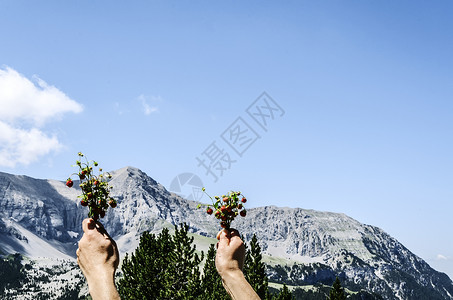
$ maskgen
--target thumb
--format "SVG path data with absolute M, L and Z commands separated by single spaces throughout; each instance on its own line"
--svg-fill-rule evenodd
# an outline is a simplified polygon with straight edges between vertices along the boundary
M 84 232 L 85 233 L 86 233 L 90 230 L 92 230 L 94 229 L 96 225 L 95 221 L 91 218 L 87 218 L 83 220 L 82 224 L 82 228 Z
M 228 231 L 224 229 L 218 233 L 217 238 L 219 241 L 219 246 L 228 246 L 230 241 L 229 238 L 229 233 Z

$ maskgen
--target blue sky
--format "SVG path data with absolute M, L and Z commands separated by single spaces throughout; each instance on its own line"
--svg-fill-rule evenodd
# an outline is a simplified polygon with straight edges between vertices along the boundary
M 0 171 L 63 180 L 74 170 L 70 167 L 80 150 L 109 171 L 130 165 L 141 169 L 168 188 L 175 177 L 186 172 L 196 175 L 213 195 L 232 189 L 242 190 L 248 197 L 250 206 L 273 205 L 342 212 L 364 223 L 381 227 L 434 267 L 453 276 L 452 210 L 453 150 L 452 136 L 453 88 L 453 38 L 452 1 L 438 1 L 434 4 L 423 1 L 292 1 L 278 2 L 138 1 L 117 4 L 110 1 L 49 1 L 35 2 L 2 0 L 0 7 Z M 233 161 L 216 182 L 197 161 L 216 148 L 222 151 L 219 157 Z M 263 92 L 281 108 L 267 118 L 266 131 L 246 112 L 248 108 L 264 107 Z M 234 128 L 238 119 L 248 126 L 241 157 L 223 140 Z

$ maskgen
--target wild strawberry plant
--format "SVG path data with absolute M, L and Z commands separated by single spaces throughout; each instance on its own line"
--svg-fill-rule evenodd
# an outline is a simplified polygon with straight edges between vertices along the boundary
M 70 189 L 74 183 L 71 176 L 77 176 L 80 181 L 79 185 L 83 193 L 77 197 L 81 198 L 80 204 L 89 208 L 88 216 L 96 220 L 104 217 L 109 206 L 113 208 L 117 206 L 116 200 L 109 195 L 111 187 L 108 183 L 108 179 L 112 177 L 108 172 L 102 173 L 103 172 L 102 168 L 98 168 L 97 176 L 93 167 L 98 167 L 98 163 L 95 161 L 89 161 L 80 151 L 78 154 L 79 158 L 73 166 L 78 168 L 78 172 L 72 174 L 66 181 L 66 184 Z
M 213 205 L 199 204 L 197 207 L 198 209 L 205 205 L 206 209 L 206 213 L 210 215 L 214 214 L 214 217 L 219 220 L 222 228 L 229 229 L 233 220 L 239 215 L 245 218 L 247 212 L 244 206 L 247 200 L 240 192 L 229 191 L 226 195 L 212 197 L 206 193 L 205 188 L 202 188 L 202 190 L 211 200 Z

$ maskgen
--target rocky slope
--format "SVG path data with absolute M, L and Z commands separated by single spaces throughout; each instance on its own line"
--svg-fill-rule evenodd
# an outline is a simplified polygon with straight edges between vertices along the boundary
M 268 268 L 271 281 L 282 282 L 296 286 L 303 286 L 324 283 L 330 285 L 337 275 L 350 290 L 364 289 L 378 294 L 387 299 L 453 299 L 453 283 L 445 274 L 435 271 L 423 260 L 412 253 L 396 240 L 378 228 L 362 224 L 343 214 L 271 206 L 249 209 L 247 216 L 234 224 L 249 240 L 254 232 L 257 236 L 264 252 L 272 263 Z M 0 252 L 7 253 L 19 252 L 29 257 L 50 256 L 54 258 L 67 258 L 74 255 L 77 243 L 81 233 L 80 225 L 87 211 L 78 204 L 77 196 L 80 192 L 76 188 L 68 189 L 63 182 L 48 180 L 39 180 L 27 177 L 0 173 Z M 140 233 L 146 230 L 159 231 L 162 227 L 185 222 L 190 226 L 192 232 L 207 237 L 214 237 L 218 229 L 217 222 L 201 210 L 196 210 L 196 202 L 186 200 L 166 191 L 164 187 L 136 168 L 127 167 L 111 173 L 112 194 L 118 201 L 118 207 L 108 212 L 103 222 L 110 233 L 118 242 L 121 252 L 132 251 L 137 246 Z

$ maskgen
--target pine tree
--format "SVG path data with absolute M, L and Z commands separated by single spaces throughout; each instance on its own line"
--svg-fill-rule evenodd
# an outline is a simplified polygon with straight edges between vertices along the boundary
M 292 295 L 292 294 L 287 287 L 285 283 L 279 293 L 275 297 L 274 295 L 273 300 L 292 300 L 295 298 Z
M 206 261 L 203 269 L 202 284 L 203 296 L 199 299 L 212 300 L 229 300 L 230 298 L 223 286 L 221 280 L 221 278 L 217 272 L 215 262 L 216 251 L 212 243 L 207 253 Z
M 22 263 L 22 256 L 18 253 L 11 255 L 4 259 L 0 257 L 0 296 L 3 295 L 4 289 L 12 289 L 20 287 L 23 282 L 26 278 L 25 274 L 22 271 L 23 266 Z
M 345 296 L 344 290 L 341 285 L 340 281 L 338 277 L 336 277 L 336 279 L 330 291 L 329 298 L 327 299 L 334 300 L 345 300 L 346 298 L 346 294 Z
M 118 288 L 120 295 L 123 299 L 195 299 L 202 294 L 202 289 L 199 269 L 199 265 L 203 256 L 203 251 L 200 257 L 195 251 L 195 246 L 192 245 L 193 241 L 193 237 L 188 236 L 188 225 L 181 225 L 179 229 L 176 225 L 174 237 L 170 235 L 168 229 L 164 229 L 157 237 L 153 234 L 146 232 L 141 235 L 139 246 L 131 256 L 126 255 L 121 269 L 123 273 L 123 278 L 119 281 Z
M 166 286 L 173 291 L 172 299 L 195 299 L 202 294 L 201 275 L 199 269 L 200 263 L 203 259 L 204 254 L 201 251 L 201 257 L 195 252 L 197 247 L 193 245 L 194 237 L 188 237 L 188 225 L 185 224 L 180 226 L 180 230 L 177 227 L 173 238 L 174 244 L 174 250 L 171 254 L 171 262 L 172 260 L 170 275 L 172 278 L 172 283 Z
M 245 261 L 244 270 L 244 274 L 247 280 L 258 295 L 262 299 L 269 299 L 268 282 L 265 265 L 262 261 L 261 249 L 259 245 L 255 234 L 254 234 L 250 243 L 250 250 L 247 246 Z
M 126 254 L 121 268 L 123 275 L 118 284 L 118 291 L 122 299 L 155 299 L 159 298 L 161 289 L 163 290 L 167 275 L 165 271 L 170 261 L 170 257 L 162 254 L 171 252 L 173 248 L 173 244 L 168 229 L 164 228 L 157 238 L 155 235 L 145 231 L 141 236 L 139 246 L 131 256 Z
M 225 300 L 230 298 L 223 287 L 215 266 L 215 253 L 214 245 L 210 246 L 202 276 L 199 269 L 204 253 L 199 256 L 193 243 L 194 238 L 188 235 L 188 226 L 184 224 L 179 229 L 176 225 L 174 236 L 170 235 L 168 229 L 163 229 L 158 236 L 146 232 L 142 234 L 138 247 L 132 255 L 126 255 L 121 268 L 123 276 L 118 285 L 118 290 L 122 299 L 214 299 Z M 268 288 L 268 279 L 266 273 L 265 265 L 262 261 L 261 249 L 254 234 L 246 253 L 244 275 L 261 299 L 270 299 Z M 280 292 L 282 299 L 292 299 L 286 296 L 291 294 L 287 289 Z

